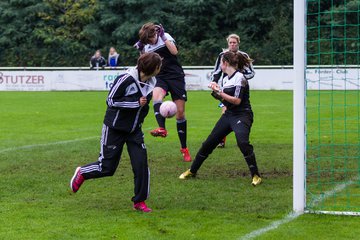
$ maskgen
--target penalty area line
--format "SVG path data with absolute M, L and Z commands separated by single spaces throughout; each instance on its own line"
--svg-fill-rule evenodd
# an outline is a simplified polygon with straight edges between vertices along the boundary
M 281 225 L 288 223 L 294 220 L 302 214 L 292 212 L 285 216 L 283 219 L 277 220 L 271 223 L 267 226 L 253 231 L 240 238 L 240 240 L 249 240 L 259 236 L 277 228 Z M 355 181 L 351 180 L 349 181 L 344 183 L 336 186 L 331 190 L 327 191 L 323 194 L 321 194 L 317 199 L 316 197 L 314 206 L 318 204 L 322 201 L 323 201 L 329 197 L 334 195 L 334 194 L 339 192 L 343 190 L 348 186 L 354 183 L 354 182 Z
M 40 144 L 27 145 L 16 147 L 1 149 L 0 148 L 0 153 L 2 153 L 14 151 L 26 149 L 30 149 L 40 147 L 45 147 L 54 145 L 58 145 L 70 143 L 82 141 L 93 139 L 99 136 L 91 136 L 93 137 L 81 138 L 69 140 L 60 141 L 56 142 L 52 142 L 48 143 Z

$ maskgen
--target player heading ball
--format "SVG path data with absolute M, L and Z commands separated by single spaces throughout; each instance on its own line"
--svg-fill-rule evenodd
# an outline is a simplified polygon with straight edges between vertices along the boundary
M 158 53 L 163 59 L 163 64 L 159 73 L 156 77 L 157 81 L 153 93 L 153 104 L 155 116 L 159 127 L 150 132 L 153 137 L 166 137 L 168 133 L 165 126 L 165 118 L 160 113 L 160 107 L 166 95 L 171 94 L 171 97 L 177 108 L 176 119 L 178 136 L 181 144 L 180 152 L 182 153 L 184 161 L 189 162 L 192 160 L 187 145 L 187 122 L 185 116 L 185 103 L 187 100 L 187 93 L 185 87 L 185 75 L 181 65 L 177 59 L 178 50 L 175 44 L 175 41 L 170 34 L 166 33 L 162 25 L 156 25 L 150 22 L 143 25 L 139 31 L 139 41 L 134 45 L 141 53 L 154 52 Z
M 162 60 L 160 56 L 156 53 L 147 53 L 140 56 L 137 61 L 137 65 L 115 79 L 114 83 L 110 90 L 106 101 L 107 107 L 104 119 L 100 144 L 100 155 L 97 161 L 77 168 L 71 180 L 70 185 L 73 192 L 77 192 L 85 180 L 108 176 L 112 176 L 115 172 L 119 163 L 124 145 L 126 143 L 134 175 L 134 195 L 132 198 L 134 209 L 144 212 L 149 212 L 152 210 L 144 203 L 149 194 L 149 178 L 150 176 L 148 167 L 147 152 L 144 142 L 144 135 L 141 128 L 143 122 L 149 111 L 149 104 L 156 80 L 154 76 L 158 74 L 161 68 Z

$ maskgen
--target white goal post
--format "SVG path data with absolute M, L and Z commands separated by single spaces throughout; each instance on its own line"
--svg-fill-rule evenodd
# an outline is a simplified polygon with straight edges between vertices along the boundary
M 305 142 L 305 86 L 306 47 L 306 0 L 293 0 L 294 18 L 293 52 L 294 73 L 293 104 L 293 211 L 300 214 L 304 212 L 305 206 L 305 154 L 306 153 Z
M 360 59 L 360 46 L 358 40 L 360 35 L 359 26 L 360 1 L 355 0 L 339 5 L 329 2 L 326 6 L 322 0 L 293 0 L 293 11 L 294 15 L 293 26 L 294 31 L 293 38 L 293 168 L 293 210 L 295 214 L 309 213 L 360 216 L 360 196 L 359 192 L 360 180 L 360 73 L 359 63 Z M 318 65 L 307 65 L 307 56 L 311 62 L 313 59 L 309 56 L 316 56 Z M 340 23 L 335 23 L 334 16 L 340 15 Z M 316 73 L 316 86 L 310 77 Z M 344 35 L 335 35 L 339 31 Z M 344 70 L 340 70 L 340 65 Z

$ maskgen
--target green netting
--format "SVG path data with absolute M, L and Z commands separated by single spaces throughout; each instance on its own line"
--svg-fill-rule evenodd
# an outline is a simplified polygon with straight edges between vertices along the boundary
M 306 95 L 306 137 L 307 141 L 306 174 L 306 209 L 312 211 L 325 211 L 360 212 L 360 90 L 360 0 L 341 1 L 331 0 L 307 0 L 307 58 L 306 81 L 307 86 Z

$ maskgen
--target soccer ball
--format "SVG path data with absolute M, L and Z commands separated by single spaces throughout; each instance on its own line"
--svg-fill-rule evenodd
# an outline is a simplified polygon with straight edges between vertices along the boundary
M 167 118 L 171 118 L 172 117 L 176 114 L 177 110 L 176 104 L 172 101 L 164 101 L 160 106 L 160 113 L 163 117 Z

